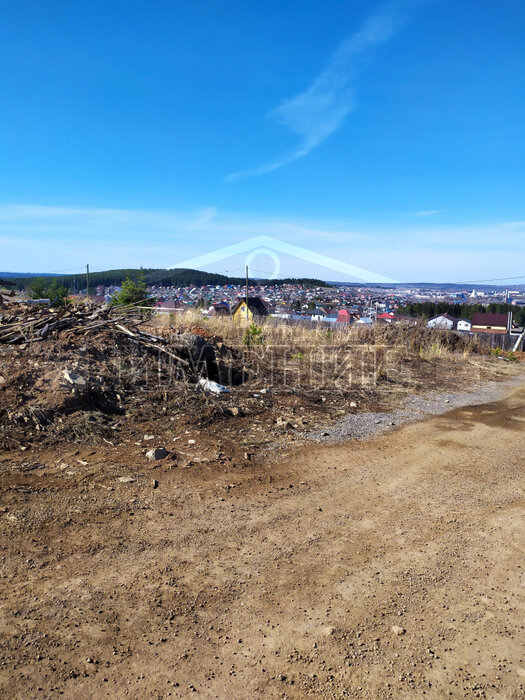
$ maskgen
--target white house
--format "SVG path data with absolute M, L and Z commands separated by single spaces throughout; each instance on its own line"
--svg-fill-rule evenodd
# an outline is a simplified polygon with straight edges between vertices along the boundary
M 460 319 L 457 323 L 457 330 L 460 331 L 470 332 L 471 330 L 471 321 L 467 319 Z
M 451 330 L 457 327 L 458 319 L 447 313 L 445 313 L 429 319 L 427 326 L 429 328 L 433 328 L 447 330 Z

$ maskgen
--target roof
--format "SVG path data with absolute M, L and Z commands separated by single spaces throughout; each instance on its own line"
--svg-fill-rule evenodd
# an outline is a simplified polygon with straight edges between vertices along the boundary
M 256 315 L 267 315 L 268 311 L 267 307 L 265 303 L 261 297 L 252 297 L 248 296 L 248 307 L 251 312 Z M 231 311 L 232 315 L 238 310 L 242 303 L 246 301 L 246 297 L 242 297 L 237 300 Z
M 447 320 L 455 324 L 460 320 L 458 319 L 447 312 L 444 313 L 440 314 L 439 314 L 429 319 L 429 323 L 443 319 Z
M 508 321 L 508 313 L 482 313 L 478 312 L 473 315 L 472 320 L 472 326 L 496 326 L 507 327 Z

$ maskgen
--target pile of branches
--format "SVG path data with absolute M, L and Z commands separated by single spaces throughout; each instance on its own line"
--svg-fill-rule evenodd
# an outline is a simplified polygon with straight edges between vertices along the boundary
M 125 312 L 129 310 L 122 306 L 122 314 L 115 315 L 115 307 L 101 307 L 94 309 L 64 307 L 57 309 L 45 307 L 19 306 L 16 313 L 4 314 L 0 317 L 0 343 L 9 345 L 30 343 L 57 338 L 59 334 L 64 337 L 84 336 L 90 333 L 108 330 L 118 336 L 124 336 L 135 344 L 148 349 L 153 349 L 174 359 L 183 364 L 190 364 L 167 348 L 168 343 L 166 339 L 146 333 L 138 327 L 142 321 L 138 319 L 131 319 Z
M 16 287 L 16 283 L 11 280 L 0 279 L 0 308 L 5 308 L 10 300 L 10 298 L 15 296 L 15 290 L 13 289 L 9 290 L 1 289 L 1 287 Z

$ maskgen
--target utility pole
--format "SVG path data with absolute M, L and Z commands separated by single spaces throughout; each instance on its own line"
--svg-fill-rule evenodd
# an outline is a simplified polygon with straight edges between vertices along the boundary
M 246 303 L 247 310 L 246 315 L 247 321 L 248 319 L 248 265 L 246 265 L 246 285 L 245 289 Z
M 86 294 L 87 302 L 89 305 L 89 264 L 87 264 L 86 267 Z

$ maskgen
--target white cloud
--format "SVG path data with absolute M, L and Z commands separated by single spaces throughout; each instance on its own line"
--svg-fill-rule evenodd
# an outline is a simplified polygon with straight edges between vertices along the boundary
M 246 177 L 269 173 L 293 161 L 306 155 L 329 136 L 341 127 L 346 117 L 355 108 L 354 84 L 360 72 L 363 59 L 378 45 L 385 42 L 392 36 L 402 23 L 402 15 L 399 4 L 389 3 L 366 20 L 361 29 L 342 43 L 336 51 L 326 67 L 304 92 L 282 102 L 278 107 L 271 111 L 269 116 L 298 136 L 300 140 L 295 149 L 267 163 L 255 168 L 232 173 L 226 177 L 226 181 L 234 181 Z
M 441 213 L 441 210 L 423 210 L 415 212 L 414 211 L 414 216 L 423 217 L 429 217 L 437 215 Z

